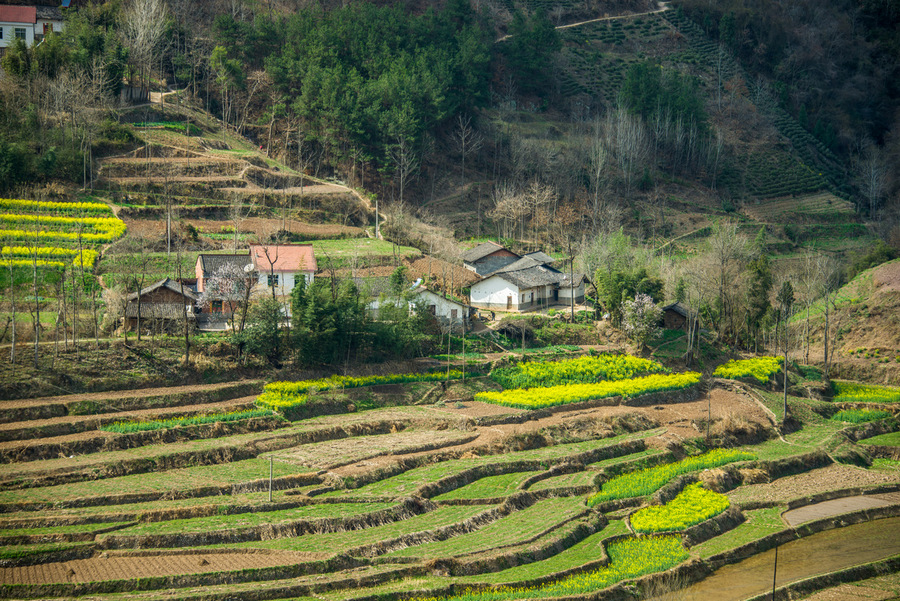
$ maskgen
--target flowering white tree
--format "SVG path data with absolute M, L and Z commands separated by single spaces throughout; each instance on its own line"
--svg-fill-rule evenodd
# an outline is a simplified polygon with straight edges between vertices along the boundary
M 213 302 L 222 302 L 222 312 L 231 314 L 229 320 L 232 331 L 238 334 L 242 332 L 245 326 L 254 273 L 243 269 L 239 265 L 232 263 L 225 263 L 215 270 L 211 277 L 206 280 L 205 286 L 198 303 L 200 307 L 207 308 L 211 306 Z
M 659 333 L 660 329 L 658 324 L 662 315 L 662 310 L 655 304 L 650 296 L 639 292 L 632 301 L 624 301 L 623 324 L 627 337 L 643 348 L 649 340 Z

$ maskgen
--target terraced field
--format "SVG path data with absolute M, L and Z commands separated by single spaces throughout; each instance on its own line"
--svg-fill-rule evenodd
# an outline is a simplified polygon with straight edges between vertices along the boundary
M 473 399 L 489 380 L 453 384 L 421 405 L 399 389 L 423 390 L 420 382 L 366 390 L 378 405 L 402 405 L 346 414 L 314 416 L 292 422 L 275 415 L 119 434 L 97 430 L 102 424 L 197 414 L 218 415 L 224 408 L 251 407 L 262 383 L 254 382 L 0 402 L 6 438 L 0 477 L 0 594 L 9 599 L 55 598 L 88 595 L 93 599 L 347 599 L 449 596 L 509 599 L 513 589 L 529 597 L 613 595 L 622 581 L 671 569 L 692 570 L 719 566 L 773 546 L 775 542 L 848 523 L 897 515 L 900 510 L 900 470 L 841 466 L 824 452 L 845 425 L 803 412 L 803 399 L 790 400 L 805 428 L 779 439 L 763 411 L 769 401 L 762 391 L 698 387 L 535 410 L 482 405 Z M 760 421 L 759 444 L 743 445 L 743 453 L 706 463 L 705 454 L 677 464 L 701 439 L 687 445 L 683 419 L 697 426 L 707 413 L 719 424 L 736 412 Z M 862 492 L 878 501 L 837 521 L 826 516 L 793 529 L 779 517 L 786 509 Z M 668 515 L 685 515 L 685 499 L 716 500 L 690 527 L 667 526 Z M 649 506 L 662 506 L 653 521 L 656 537 L 634 538 L 629 517 Z M 642 493 L 619 491 L 628 478 L 646 481 L 650 473 L 655 484 Z M 573 375 L 567 364 L 544 361 L 539 373 Z M 897 430 L 896 417 L 873 422 L 884 433 Z M 608 489 L 618 491 L 601 502 L 587 502 Z M 444 410 L 444 396 L 459 404 L 453 412 Z

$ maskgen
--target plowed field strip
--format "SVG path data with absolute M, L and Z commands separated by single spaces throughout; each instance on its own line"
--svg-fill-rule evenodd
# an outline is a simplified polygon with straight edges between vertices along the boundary
M 131 421 L 142 421 L 180 417 L 187 415 L 227 412 L 254 406 L 256 395 L 241 398 L 205 404 L 192 405 L 172 408 L 159 408 L 99 414 L 87 416 L 65 416 L 54 418 L 0 424 L 0 436 L 13 437 L 16 431 L 23 431 L 19 440 L 8 440 L 0 443 L 0 449 L 22 446 L 23 442 L 21 438 L 25 437 L 29 443 L 40 437 L 42 428 L 49 432 L 55 426 L 70 425 L 83 431 L 67 435 L 49 436 L 40 441 L 44 443 L 61 443 L 105 434 L 96 431 L 99 426 L 107 423 Z
M 168 396 L 207 392 L 249 383 L 250 382 L 230 382 L 222 383 L 139 389 L 130 390 L 79 394 L 12 400 L 0 400 L 0 410 L 24 407 L 31 407 L 36 405 L 67 404 L 82 401 L 96 401 Z
M 327 553 L 272 552 L 268 553 L 233 553 L 168 555 L 154 556 L 102 556 L 94 558 L 10 568 L 0 568 L 0 582 L 7 584 L 46 584 L 72 582 L 90 582 L 188 574 L 208 573 L 280 566 L 327 558 Z

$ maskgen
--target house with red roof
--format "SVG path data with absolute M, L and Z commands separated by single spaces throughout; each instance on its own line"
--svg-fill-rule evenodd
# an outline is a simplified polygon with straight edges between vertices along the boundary
M 250 244 L 250 259 L 255 271 L 258 275 L 257 290 L 274 291 L 276 296 L 288 296 L 302 277 L 307 285 L 311 284 L 317 268 L 314 252 L 311 244 L 276 244 Z
M 0 5 L 0 49 L 9 47 L 18 39 L 23 40 L 29 47 L 42 41 L 44 36 L 52 32 L 61 32 L 63 28 L 63 18 L 59 7 L 34 6 Z

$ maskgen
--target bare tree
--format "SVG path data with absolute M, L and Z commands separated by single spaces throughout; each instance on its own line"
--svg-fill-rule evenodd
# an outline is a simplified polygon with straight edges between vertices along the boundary
M 461 157 L 461 176 L 464 187 L 466 183 L 465 171 L 466 167 L 466 157 L 470 154 L 478 152 L 483 144 L 484 138 L 471 124 L 471 118 L 468 116 L 459 115 L 455 124 L 455 129 L 453 133 L 453 139 L 457 149 Z
M 412 145 L 411 140 L 405 135 L 401 135 L 397 137 L 396 142 L 389 152 L 389 157 L 395 167 L 395 172 L 399 180 L 399 203 L 401 210 L 404 205 L 404 198 L 405 186 L 414 177 L 418 170 L 420 163 L 419 157 Z
M 164 0 L 132 0 L 121 13 L 121 19 L 119 30 L 124 45 L 129 49 L 131 58 L 135 63 L 140 71 L 140 78 L 142 90 L 146 90 L 149 95 L 151 69 L 157 51 L 163 40 L 168 12 Z
M 609 181 L 610 154 L 607 140 L 604 135 L 603 123 L 597 119 L 593 125 L 588 154 L 590 189 L 590 210 L 593 232 L 597 233 L 602 227 L 607 233 L 618 229 L 621 218 L 619 204 L 607 197 Z
M 239 335 L 244 330 L 255 273 L 248 257 L 248 266 L 252 269 L 242 268 L 233 263 L 226 263 L 219 267 L 205 283 L 204 290 L 197 304 L 202 307 L 210 307 L 214 301 L 222 302 L 224 311 L 230 315 L 230 322 L 232 331 Z
M 868 205 L 869 216 L 874 217 L 887 188 L 889 169 L 887 161 L 885 161 L 879 148 L 871 143 L 865 150 L 863 155 L 858 161 L 858 169 L 861 185 L 861 189 Z
M 713 226 L 711 235 L 707 240 L 707 254 L 711 263 L 709 277 L 716 290 L 717 327 L 720 338 L 726 329 L 734 333 L 734 300 L 740 291 L 740 275 L 743 271 L 743 263 L 747 255 L 749 243 L 746 237 L 739 232 L 737 223 L 730 221 L 718 221 Z M 722 327 L 727 320 L 728 328 Z
M 631 114 L 624 106 L 620 105 L 614 110 L 608 113 L 605 126 L 607 139 L 611 141 L 611 147 L 618 165 L 622 172 L 626 187 L 629 191 L 636 174 L 644 168 L 650 153 L 648 132 L 641 119 Z

